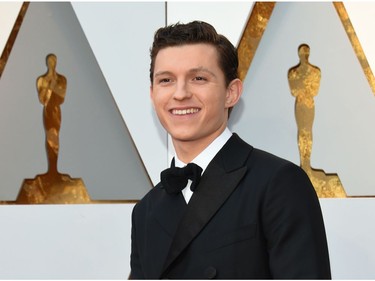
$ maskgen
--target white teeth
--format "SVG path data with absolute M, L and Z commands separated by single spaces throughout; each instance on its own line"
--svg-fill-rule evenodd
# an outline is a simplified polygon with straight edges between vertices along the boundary
M 196 113 L 200 110 L 196 108 L 191 108 L 189 109 L 184 109 L 180 110 L 174 109 L 172 110 L 172 114 L 177 115 L 184 115 Z

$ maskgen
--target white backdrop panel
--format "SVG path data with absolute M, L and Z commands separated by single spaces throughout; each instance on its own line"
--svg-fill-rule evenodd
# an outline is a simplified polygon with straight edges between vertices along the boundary
M 0 206 L 0 224 L 2 228 L 0 235 L 0 279 L 127 279 L 130 272 L 130 252 L 131 214 L 134 204 L 101 204 L 97 205 L 82 205 Z M 321 205 L 326 227 L 333 279 L 374 279 L 375 248 L 373 232 L 375 234 L 375 198 L 367 199 L 320 199 Z
M 151 179 L 154 184 L 158 182 L 160 173 L 167 165 L 167 134 L 159 123 L 153 109 L 149 96 L 150 81 L 149 76 L 149 51 L 155 30 L 165 24 L 165 2 L 160 2 L 71 2 L 84 31 L 114 98 L 128 128 Z

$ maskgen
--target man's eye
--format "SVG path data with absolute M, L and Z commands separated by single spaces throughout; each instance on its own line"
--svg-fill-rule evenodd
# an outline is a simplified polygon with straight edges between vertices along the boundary
M 194 80 L 199 81 L 206 81 L 207 79 L 203 77 L 199 76 L 198 76 L 194 78 Z
M 160 83 L 164 84 L 162 83 L 168 83 L 172 80 L 168 78 L 163 78 L 159 80 L 159 84 Z

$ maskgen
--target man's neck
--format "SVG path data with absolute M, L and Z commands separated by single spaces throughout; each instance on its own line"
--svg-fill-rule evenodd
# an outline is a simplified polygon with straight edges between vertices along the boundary
M 173 139 L 172 139 L 175 151 L 177 156 L 181 161 L 185 163 L 189 163 L 195 158 L 211 144 L 216 138 L 222 134 L 226 127 L 223 128 L 223 129 L 219 131 L 215 134 L 210 135 L 210 136 L 203 140 L 201 139 L 194 141 L 181 141 Z
M 196 142 L 177 142 L 177 144 L 174 140 L 173 142 L 177 157 L 183 162 L 185 163 L 189 163 L 207 147 L 211 142 L 204 143 L 200 142 L 194 143 Z

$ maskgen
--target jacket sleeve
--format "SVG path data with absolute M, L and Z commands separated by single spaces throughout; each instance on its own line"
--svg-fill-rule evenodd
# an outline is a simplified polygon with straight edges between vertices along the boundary
M 137 244 L 137 237 L 136 230 L 137 232 L 136 221 L 136 209 L 137 205 L 136 205 L 133 210 L 132 215 L 132 219 L 131 240 L 131 251 L 130 262 L 131 270 L 130 274 L 129 279 L 145 279 L 144 272 L 143 274 L 140 258 L 139 248 Z
M 306 173 L 299 167 L 289 162 L 281 168 L 272 176 L 268 184 L 264 202 L 262 215 L 263 229 L 266 236 L 269 259 L 270 269 L 274 279 L 331 279 L 330 264 L 326 236 L 322 214 L 316 193 Z

